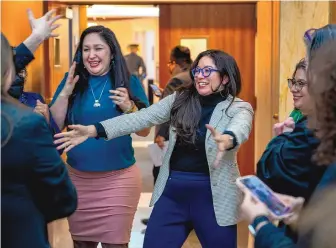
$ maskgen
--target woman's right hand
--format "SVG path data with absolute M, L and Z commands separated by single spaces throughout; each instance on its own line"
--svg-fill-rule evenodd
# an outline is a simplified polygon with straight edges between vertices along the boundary
M 73 62 L 73 63 L 70 68 L 68 74 L 68 76 L 66 80 L 65 84 L 61 93 L 60 94 L 61 96 L 70 97 L 73 91 L 75 86 L 79 79 L 79 75 L 76 75 L 75 77 L 76 62 Z
M 288 225 L 295 225 L 297 222 L 305 201 L 304 198 L 300 197 L 295 197 L 287 195 L 276 193 L 277 197 L 281 200 L 288 206 L 290 207 L 291 211 L 291 215 L 282 220 L 284 221 L 284 223 Z
M 54 136 L 56 140 L 53 142 L 56 144 L 62 144 L 57 147 L 58 150 L 65 149 L 64 152 L 67 152 L 71 150 L 71 149 L 87 140 L 89 138 L 93 138 L 97 136 L 97 131 L 94 125 L 85 126 L 81 125 L 69 125 L 68 127 L 73 130 L 67 132 L 59 133 Z

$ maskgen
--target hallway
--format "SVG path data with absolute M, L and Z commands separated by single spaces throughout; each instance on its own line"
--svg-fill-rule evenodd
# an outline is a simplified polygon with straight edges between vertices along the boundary
M 142 232 L 146 227 L 141 223 L 141 219 L 146 218 L 150 215 L 151 211 L 149 204 L 153 187 L 152 164 L 146 147 L 154 140 L 154 129 L 153 127 L 149 136 L 144 138 L 133 135 L 133 145 L 138 166 L 139 166 L 142 172 L 142 181 L 143 187 L 140 200 L 133 224 L 133 226 L 129 248 L 142 248 L 144 235 Z M 72 243 L 68 228 L 67 220 L 63 219 L 52 223 L 50 228 L 52 248 L 73 248 Z M 247 248 L 247 239 L 248 233 L 247 224 L 241 223 L 238 227 L 238 234 L 239 238 L 238 243 L 238 248 Z M 193 231 L 182 248 L 201 248 L 197 238 Z M 100 244 L 98 247 L 101 248 Z

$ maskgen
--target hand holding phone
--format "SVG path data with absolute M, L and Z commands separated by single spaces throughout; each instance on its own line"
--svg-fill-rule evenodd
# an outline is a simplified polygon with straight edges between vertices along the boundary
M 150 84 L 151 89 L 152 87 L 153 92 L 157 97 L 161 97 L 162 95 L 161 91 L 158 86 L 154 84 Z
M 283 219 L 287 218 L 292 215 L 292 210 L 291 206 L 284 201 L 274 192 L 256 176 L 244 176 L 246 177 L 241 177 L 236 180 L 237 185 L 244 191 L 249 191 L 254 200 L 264 204 L 267 208 L 272 218 L 277 219 Z

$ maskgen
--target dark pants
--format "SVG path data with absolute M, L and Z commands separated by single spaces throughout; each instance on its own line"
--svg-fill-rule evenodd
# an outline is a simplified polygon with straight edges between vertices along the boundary
M 218 225 L 215 217 L 209 176 L 198 173 L 191 173 L 172 171 L 163 193 L 158 201 L 155 205 L 149 221 L 145 236 L 144 244 L 143 248 L 181 248 L 188 236 L 190 231 L 194 229 L 198 237 L 203 248 L 237 248 L 237 225 L 222 227 Z

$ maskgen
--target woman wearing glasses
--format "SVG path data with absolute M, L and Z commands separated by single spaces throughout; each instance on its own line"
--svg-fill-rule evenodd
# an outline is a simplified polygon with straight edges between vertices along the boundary
M 185 85 L 178 91 L 155 104 L 138 112 L 114 118 L 89 126 L 73 125 L 68 127 L 74 130 L 59 135 L 59 149 L 67 147 L 67 151 L 90 137 L 98 137 L 111 139 L 149 127 L 170 121 L 169 146 L 156 183 L 151 204 L 155 205 L 149 221 L 143 248 L 181 248 L 188 236 L 190 231 L 194 229 L 203 247 L 220 248 L 218 247 L 237 248 L 237 225 L 241 194 L 235 183 L 235 179 L 240 176 L 237 161 L 237 153 L 239 146 L 248 139 L 252 126 L 253 110 L 250 104 L 236 97 L 241 89 L 241 79 L 239 69 L 233 57 L 221 51 L 215 50 L 208 50 L 200 54 L 196 59 L 192 67 L 193 84 Z
M 336 25 L 328 25 L 319 29 L 305 33 L 305 38 L 307 49 L 307 56 L 309 60 L 308 77 L 308 85 L 302 85 L 301 94 L 297 94 L 298 90 L 293 92 L 296 104 L 300 103 L 304 110 L 309 105 L 307 114 L 311 128 L 313 126 L 314 133 L 319 139 L 319 144 L 312 150 L 306 149 L 288 156 L 286 160 L 275 159 L 262 162 L 258 164 L 258 175 L 276 191 L 286 194 L 278 196 L 290 206 L 293 214 L 285 220 L 286 224 L 293 225 L 299 237 L 297 241 L 289 238 L 284 232 L 273 225 L 270 221 L 267 208 L 261 203 L 253 200 L 249 192 L 245 192 L 245 197 L 241 211 L 254 230 L 255 240 L 254 248 L 293 248 L 297 247 L 312 248 L 319 248 L 334 247 L 333 237 L 335 232 L 331 232 L 329 227 L 333 225 L 334 215 L 330 215 L 330 211 L 325 213 L 326 209 L 322 210 L 318 208 L 325 205 L 321 201 L 325 198 L 321 194 L 322 190 L 333 191 L 327 187 L 336 183 L 335 146 L 335 134 L 334 130 L 335 102 L 332 97 L 335 91 L 336 39 Z M 284 143 L 276 143 L 279 148 L 272 152 L 283 153 L 298 150 L 305 147 L 305 142 L 292 143 L 291 150 L 286 148 Z M 303 214 L 299 216 L 303 203 L 302 199 L 296 197 L 300 188 L 311 196 L 304 209 Z M 283 139 L 288 138 L 287 142 L 296 141 L 295 136 L 291 136 L 298 129 L 298 123 L 292 133 L 282 135 Z M 324 171 L 322 178 L 320 173 L 315 173 L 317 165 L 322 167 L 317 171 Z M 308 168 L 311 172 L 307 174 L 299 175 Z M 311 159 L 315 162 L 315 170 L 312 166 Z M 330 209 L 334 214 L 334 205 Z M 263 154 L 265 161 L 268 155 Z M 290 87 L 295 82 L 290 82 Z M 323 165 L 328 165 L 325 170 Z M 305 127 L 308 135 L 309 130 Z M 310 139 L 306 138 L 306 143 Z M 272 153 L 267 153 L 271 157 Z M 312 195 L 313 187 L 315 189 Z
M 293 96 L 294 108 L 303 115 L 295 121 L 291 117 L 281 123 L 275 125 L 274 132 L 276 136 L 268 145 L 257 165 L 257 176 L 276 192 L 291 195 L 297 197 L 302 197 L 306 200 L 308 200 L 316 187 L 326 168 L 317 166 L 310 158 L 319 143 L 315 137 L 313 132 L 307 128 L 307 116 L 311 111 L 312 107 L 307 85 L 307 64 L 304 58 L 296 65 L 292 78 L 288 79 L 288 86 Z M 296 236 L 290 229 L 281 223 L 280 226 L 284 228 L 288 236 L 295 240 Z

